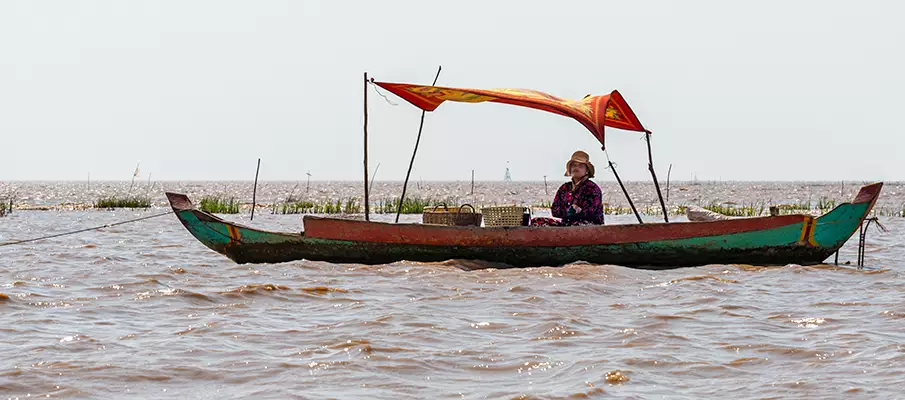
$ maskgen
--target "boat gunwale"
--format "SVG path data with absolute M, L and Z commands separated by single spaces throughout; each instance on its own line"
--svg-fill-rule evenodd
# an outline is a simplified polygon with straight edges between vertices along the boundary
M 870 203 L 861 220 L 865 218 L 878 198 L 882 183 L 873 183 L 862 187 L 852 202 L 839 204 L 831 211 L 819 217 L 802 214 L 757 217 L 712 221 L 684 221 L 680 222 L 559 227 L 462 227 L 409 223 L 400 224 L 384 222 L 353 220 L 319 216 L 304 216 L 305 232 L 275 232 L 263 230 L 228 221 L 209 213 L 196 209 L 186 195 L 173 193 L 166 193 L 175 212 L 191 212 L 202 224 L 217 223 L 245 230 L 295 239 L 320 239 L 342 241 L 353 243 L 398 244 L 442 246 L 519 247 L 560 247 L 609 244 L 625 244 L 693 238 L 718 237 L 723 235 L 778 228 L 801 223 L 805 237 L 807 227 L 838 210 L 855 204 Z M 634 237 L 616 238 L 612 240 L 601 240 L 600 234 L 616 235 L 630 232 Z M 463 234 L 471 234 L 470 240 L 449 240 Z M 657 230 L 661 231 L 659 236 L 639 237 Z M 674 234 L 689 228 L 698 231 L 686 234 Z M 823 247 L 804 240 L 804 246 Z M 237 237 L 232 239 L 239 244 L 243 244 L 243 240 Z M 523 236 L 520 240 L 512 240 L 512 235 Z M 437 238 L 441 232 L 447 239 Z M 362 236 L 362 229 L 369 233 Z

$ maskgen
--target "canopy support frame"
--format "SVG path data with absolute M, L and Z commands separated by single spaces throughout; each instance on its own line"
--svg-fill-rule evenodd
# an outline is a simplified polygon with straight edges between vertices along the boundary
M 608 161 L 609 169 L 611 169 L 619 185 L 631 208 L 639 223 L 640 224 L 644 224 L 644 223 L 631 198 L 619 176 L 616 170 L 615 165 L 607 156 Z
M 668 213 L 660 187 L 655 171 L 653 163 L 652 153 L 650 140 L 651 132 L 645 129 L 645 138 L 647 145 L 649 159 L 649 163 L 648 167 L 651 174 L 658 197 L 664 216 L 664 222 L 669 223 Z
M 413 152 L 404 182 L 402 193 L 397 206 L 397 212 L 395 220 L 395 224 L 399 222 L 401 211 L 406 194 L 408 184 L 415 159 L 419 146 L 423 128 L 426 112 L 427 111 L 422 109 L 422 113 L 420 121 L 419 128 Z M 442 68 L 442 64 L 438 69 L 432 84 L 431 86 L 435 86 Z

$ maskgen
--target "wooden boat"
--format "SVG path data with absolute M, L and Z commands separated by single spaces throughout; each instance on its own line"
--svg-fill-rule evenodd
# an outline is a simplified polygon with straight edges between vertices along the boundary
M 191 234 L 208 247 L 238 263 L 276 263 L 303 259 L 339 263 L 384 264 L 403 260 L 429 262 L 457 259 L 472 259 L 502 263 L 513 267 L 558 266 L 577 261 L 653 269 L 661 269 L 712 264 L 740 263 L 762 265 L 819 264 L 837 251 L 858 229 L 873 207 L 882 188 L 882 182 L 863 186 L 851 203 L 844 203 L 822 216 L 794 215 L 760 217 L 701 222 L 650 223 L 643 224 L 564 227 L 457 227 L 416 224 L 396 224 L 304 216 L 305 233 L 275 233 L 235 224 L 194 208 L 189 199 L 181 194 L 167 193 L 169 201 L 178 218 Z
M 698 222 L 669 223 L 653 165 L 650 143 L 651 131 L 645 128 L 619 92 L 570 100 L 531 90 L 519 89 L 467 89 L 369 81 L 365 73 L 365 82 L 381 87 L 426 112 L 433 111 L 446 101 L 470 103 L 494 102 L 530 108 L 569 117 L 580 123 L 603 145 L 605 127 L 644 133 L 648 146 L 649 167 L 667 223 L 644 224 L 636 210 L 637 225 L 557 227 L 454 227 L 418 224 L 395 224 L 306 216 L 304 220 L 305 233 L 268 232 L 227 222 L 213 215 L 196 210 L 185 195 L 167 193 L 171 206 L 182 223 L 203 244 L 239 263 L 271 263 L 305 259 L 338 263 L 382 264 L 404 260 L 430 262 L 458 259 L 484 260 L 516 267 L 557 266 L 578 261 L 657 269 L 720 263 L 744 263 L 764 265 L 820 263 L 839 249 L 861 225 L 877 200 L 883 183 L 864 186 L 852 203 L 842 204 L 819 218 L 806 215 L 790 215 Z M 365 219 L 368 219 L 367 116 L 365 112 L 364 195 Z M 365 111 L 367 107 L 367 88 L 365 84 Z

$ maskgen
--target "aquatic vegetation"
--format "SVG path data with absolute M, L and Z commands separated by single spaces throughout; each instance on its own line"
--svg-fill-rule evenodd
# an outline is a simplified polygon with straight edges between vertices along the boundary
M 10 200 L 0 199 L 0 217 L 2 217 L 6 215 L 11 213 L 13 208 L 13 202 L 10 198 Z
M 120 208 L 129 208 L 133 209 L 140 208 L 150 208 L 151 202 L 149 197 L 125 197 L 125 198 L 114 196 L 107 197 L 97 200 L 94 204 L 94 208 L 103 208 L 107 209 Z
M 460 206 L 459 202 L 454 198 L 441 199 L 414 197 L 407 197 L 402 201 L 401 214 L 420 214 L 424 212 L 425 207 L 433 207 L 446 206 L 451 210 L 456 209 Z M 374 209 L 376 213 L 396 214 L 400 201 L 399 197 L 380 201 Z
M 275 214 L 359 214 L 364 212 L 360 198 L 349 197 L 342 199 L 327 199 L 320 202 L 315 202 L 308 200 L 290 200 L 285 202 L 273 204 L 270 211 Z M 433 207 L 445 205 L 452 210 L 459 208 L 459 202 L 454 199 L 440 199 L 413 197 L 402 201 L 401 214 L 421 214 L 426 207 Z M 371 204 L 371 212 L 375 214 L 395 214 L 400 202 L 399 198 L 387 198 Z
M 342 211 L 343 214 L 356 214 L 362 212 L 362 207 L 359 203 L 357 199 L 353 198 L 348 198 L 346 201 Z
M 888 217 L 905 217 L 905 203 L 900 207 L 881 207 L 875 206 L 872 212 L 873 216 Z
M 316 213 L 315 210 L 319 209 L 317 205 L 309 201 L 289 201 L 282 203 L 272 205 L 272 214 L 281 214 L 285 215 L 290 214 L 301 214 Z
M 730 204 L 725 202 L 721 203 L 713 201 L 703 207 L 704 209 L 724 215 L 735 217 L 749 217 L 760 216 L 764 214 L 765 206 L 764 202 L 754 203 L 748 203 L 740 205 Z
M 211 213 L 220 214 L 238 214 L 240 209 L 240 203 L 234 198 L 230 198 L 209 196 L 205 196 L 200 201 L 200 210 Z
M 777 206 L 781 214 L 787 214 L 808 213 L 814 210 L 810 198 L 806 201 L 799 201 L 798 203 L 788 204 L 781 204 Z
M 835 207 L 837 203 L 835 199 L 821 198 L 817 204 L 817 208 L 823 213 L 825 213 L 831 210 Z
M 326 202 L 323 206 L 322 213 L 327 214 L 340 214 L 342 211 L 342 200 L 338 199 L 334 201 L 336 203 Z
M 281 214 L 285 215 L 296 214 L 359 214 L 363 212 L 363 208 L 358 199 L 350 197 L 345 199 L 327 200 L 320 203 L 315 203 L 307 200 L 289 201 L 272 205 L 271 210 L 273 214 Z
M 603 203 L 603 211 L 605 215 L 621 215 L 632 214 L 633 212 L 631 208 L 623 207 L 614 207 L 607 203 Z
M 552 208 L 552 202 L 548 201 L 550 200 L 546 200 L 534 206 L 534 208 L 545 208 L 547 209 Z

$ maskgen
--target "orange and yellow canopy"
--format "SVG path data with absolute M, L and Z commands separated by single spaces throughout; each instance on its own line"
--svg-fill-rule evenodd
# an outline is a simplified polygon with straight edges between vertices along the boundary
M 489 90 L 452 88 L 399 83 L 373 82 L 375 84 L 393 93 L 425 111 L 433 111 L 445 101 L 465 102 L 470 103 L 491 102 L 502 103 L 537 109 L 573 118 L 587 128 L 600 142 L 604 145 L 604 126 L 633 131 L 647 132 L 619 92 L 614 90 L 609 95 L 587 96 L 580 100 L 572 100 L 560 98 L 538 91 L 522 89 L 495 89 Z

